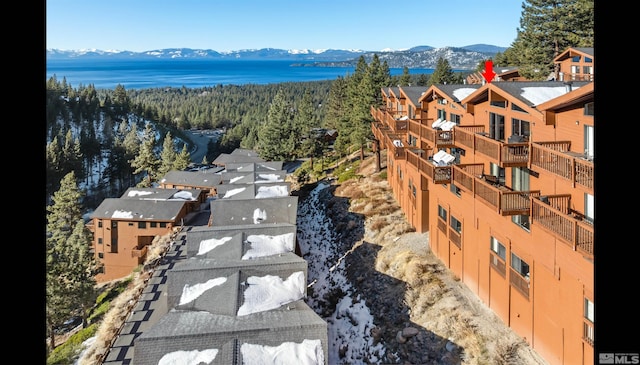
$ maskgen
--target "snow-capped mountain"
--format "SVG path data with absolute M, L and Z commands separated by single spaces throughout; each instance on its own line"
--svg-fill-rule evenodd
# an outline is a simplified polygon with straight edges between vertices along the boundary
M 51 59 L 79 58 L 142 59 L 156 58 L 165 59 L 245 59 L 249 60 L 264 59 L 271 59 L 299 61 L 315 61 L 315 66 L 353 66 L 362 55 L 368 63 L 375 53 L 383 61 L 387 61 L 390 68 L 435 68 L 439 57 L 443 57 L 449 61 L 451 67 L 455 69 L 462 69 L 475 68 L 479 62 L 493 56 L 499 52 L 503 52 L 507 48 L 489 45 L 479 44 L 462 47 L 450 47 L 436 48 L 428 46 L 421 46 L 413 47 L 407 50 L 393 50 L 387 49 L 380 51 L 346 50 L 331 49 L 317 50 L 288 50 L 271 48 L 249 49 L 221 52 L 209 49 L 173 48 L 162 49 L 140 52 L 90 49 L 72 50 L 47 49 L 46 58 Z

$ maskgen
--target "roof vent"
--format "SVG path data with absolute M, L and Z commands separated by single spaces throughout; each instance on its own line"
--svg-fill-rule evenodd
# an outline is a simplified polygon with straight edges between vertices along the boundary
M 571 81 L 566 81 L 568 82 L 564 82 L 566 88 L 566 92 L 571 92 L 572 90 L 572 86 L 573 82 Z

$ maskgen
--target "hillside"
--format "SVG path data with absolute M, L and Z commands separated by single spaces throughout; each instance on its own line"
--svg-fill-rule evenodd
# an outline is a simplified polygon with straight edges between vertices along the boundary
M 395 200 L 388 184 L 380 173 L 374 173 L 374 157 L 368 156 L 358 169 L 359 178 L 337 183 L 333 180 L 330 187 L 320 194 L 325 217 L 313 217 L 317 221 L 328 217 L 336 228 L 338 250 L 335 254 L 345 261 L 346 275 L 355 292 L 349 296 L 363 298 L 378 327 L 360 336 L 370 336 L 385 345 L 386 353 L 383 363 L 426 364 L 548 364 L 508 327 L 461 282 L 429 249 L 428 233 L 416 233 L 410 226 Z M 312 292 L 309 296 L 311 302 L 323 300 L 336 303 L 340 301 L 340 290 L 333 290 L 334 298 L 321 298 Z M 350 351 L 348 339 L 343 339 L 344 344 L 339 353 Z M 328 307 L 323 316 L 331 321 L 335 316 Z M 310 277 L 316 269 L 317 262 L 309 262 Z M 362 350 L 363 357 L 367 357 L 367 350 Z M 307 194 L 300 192 L 303 200 Z M 384 153 L 381 160 L 386 161 Z M 324 269 L 333 271 L 334 267 Z

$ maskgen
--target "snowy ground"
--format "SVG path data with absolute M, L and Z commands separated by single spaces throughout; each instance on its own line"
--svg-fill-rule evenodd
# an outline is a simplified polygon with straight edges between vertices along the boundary
M 351 364 L 366 363 L 379 363 L 386 352 L 384 345 L 374 340 L 371 331 L 375 331 L 376 325 L 364 299 L 355 294 L 354 289 L 347 279 L 344 258 L 350 253 L 337 238 L 335 234 L 336 230 L 331 221 L 325 214 L 324 206 L 320 201 L 319 194 L 330 185 L 321 182 L 308 196 L 306 203 L 299 206 L 297 222 L 298 232 L 298 240 L 303 256 L 308 263 L 308 274 L 309 286 L 307 303 L 328 322 L 329 355 L 328 364 Z

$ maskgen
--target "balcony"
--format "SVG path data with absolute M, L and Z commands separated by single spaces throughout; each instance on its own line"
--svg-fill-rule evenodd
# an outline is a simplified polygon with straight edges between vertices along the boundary
M 594 230 L 593 223 L 591 222 L 581 214 L 570 209 L 570 201 L 571 195 L 567 194 L 546 196 L 545 195 L 544 200 L 539 197 L 532 199 L 532 205 L 531 216 L 533 223 L 541 227 L 569 245 L 574 251 L 578 251 L 589 260 L 593 260 L 594 254 Z
M 531 144 L 531 165 L 552 173 L 558 176 L 568 180 L 575 186 L 581 186 L 593 194 L 594 168 L 593 158 L 581 153 L 569 151 L 571 141 L 558 141 L 556 142 L 536 142 Z
M 460 188 L 467 191 L 482 202 L 495 209 L 497 213 L 503 216 L 516 215 L 529 215 L 531 206 L 531 197 L 536 197 L 540 195 L 540 191 L 514 191 L 508 187 L 500 184 L 496 181 L 487 177 L 482 172 L 483 164 L 470 164 L 468 165 L 456 165 L 452 166 L 453 174 L 453 182 L 457 184 Z
M 425 158 L 424 159 L 425 151 L 417 148 L 408 148 L 406 151 L 406 158 L 407 162 L 417 168 L 421 174 L 434 183 L 439 184 L 447 184 L 451 182 L 451 170 L 452 166 L 435 166 L 432 161 Z
M 141 248 L 136 248 L 132 249 L 131 253 L 131 257 L 143 258 L 146 257 L 148 246 L 146 245 Z
M 406 150 L 407 148 L 404 143 L 402 139 L 406 136 L 390 133 L 385 135 L 384 143 L 388 150 L 388 154 L 391 154 L 395 160 L 406 160 Z

